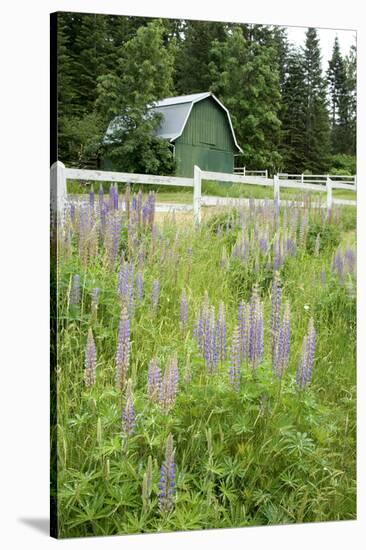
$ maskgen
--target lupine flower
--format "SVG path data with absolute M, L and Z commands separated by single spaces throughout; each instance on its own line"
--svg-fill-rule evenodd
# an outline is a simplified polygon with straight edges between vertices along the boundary
M 248 305 L 243 301 L 241 301 L 238 308 L 238 324 L 240 347 L 240 353 L 241 359 L 245 361 L 248 356 L 249 334 Z
M 96 380 L 96 347 L 94 341 L 93 335 L 91 327 L 88 332 L 87 342 L 86 346 L 85 355 L 85 365 L 84 376 L 85 384 L 88 388 L 94 385 Z
M 120 239 L 120 235 L 121 221 L 117 213 L 112 212 L 108 216 L 106 224 L 105 235 L 105 246 L 107 254 L 108 260 L 109 265 L 111 269 L 114 269 L 117 259 Z
M 166 413 L 174 405 L 178 389 L 179 373 L 178 368 L 177 357 L 175 356 L 169 361 L 165 370 L 161 385 L 159 401 L 162 408 Z
M 102 183 L 100 183 L 100 186 L 98 194 L 99 206 L 99 212 L 101 213 L 103 208 L 104 202 L 104 192 Z
M 263 355 L 263 308 L 258 293 L 257 287 L 255 285 L 250 302 L 250 317 L 249 340 L 249 357 L 253 369 L 255 369 L 262 359 Z
M 240 343 L 239 328 L 235 327 L 232 338 L 231 349 L 230 353 L 229 374 L 229 379 L 230 383 L 236 391 L 239 391 L 240 387 L 241 352 L 240 347 L 241 349 Z
M 302 390 L 309 384 L 311 380 L 314 362 L 315 349 L 316 345 L 316 331 L 315 331 L 313 319 L 311 318 L 309 322 L 308 333 L 304 338 L 301 357 L 298 365 L 296 379 L 297 383 Z
M 186 329 L 187 328 L 188 318 L 188 303 L 186 293 L 184 289 L 182 292 L 180 304 L 180 322 L 182 329 Z
M 75 204 L 73 203 L 71 203 L 70 206 L 70 217 L 72 225 L 74 225 L 75 224 L 76 216 Z
M 347 267 L 348 272 L 352 274 L 355 272 L 356 264 L 356 256 L 355 252 L 352 248 L 348 247 L 347 247 L 344 254 L 345 263 Z
M 133 434 L 135 427 L 136 423 L 136 419 L 132 389 L 132 381 L 130 378 L 127 383 L 126 394 L 126 401 L 124 409 L 122 411 L 122 428 L 124 433 L 129 436 Z
M 118 186 L 117 181 L 114 186 L 114 192 L 113 196 L 114 202 L 114 209 L 117 210 L 118 210 Z
M 342 285 L 344 281 L 344 264 L 342 255 L 340 251 L 338 250 L 335 254 L 332 267 L 333 271 L 337 274 Z
M 97 310 L 99 301 L 100 289 L 101 288 L 95 287 L 97 288 L 93 288 L 91 292 L 91 310 L 92 314 L 95 314 Z
M 272 368 L 275 375 L 281 378 L 285 369 L 287 368 L 289 359 L 290 349 L 291 328 L 290 317 L 290 307 L 288 301 L 285 306 L 284 316 L 279 328 L 278 335 L 273 351 Z
M 158 402 L 160 398 L 160 394 L 162 381 L 162 376 L 160 368 L 158 367 L 156 359 L 152 359 L 149 364 L 148 371 L 148 394 L 150 399 L 154 402 Z
M 272 354 L 276 347 L 278 341 L 280 324 L 281 309 L 282 297 L 282 289 L 280 284 L 280 280 L 278 272 L 276 272 L 272 283 L 272 295 L 271 324 L 271 338 Z
M 171 511 L 174 506 L 175 484 L 175 466 L 174 453 L 175 455 L 173 437 L 170 433 L 167 440 L 165 455 L 165 458 L 160 470 L 159 491 L 158 499 L 160 511 L 164 513 Z
M 217 345 L 218 357 L 221 362 L 225 361 L 227 352 L 226 348 L 227 342 L 226 343 L 227 333 L 225 307 L 224 302 L 221 301 L 219 305 L 218 317 L 216 324 L 216 337 Z
M 133 264 L 122 260 L 121 266 L 118 277 L 118 293 L 121 299 L 122 306 L 127 307 L 130 318 L 133 313 L 133 306 L 134 292 L 133 288 L 134 284 L 134 268 Z
M 90 189 L 89 196 L 89 205 L 92 210 L 94 209 L 94 193 L 93 184 Z
M 124 307 L 122 311 L 120 320 L 116 355 L 116 386 L 121 389 L 123 388 L 125 380 L 126 373 L 129 366 L 130 350 L 130 323 L 127 311 L 128 310 Z
M 72 284 L 70 292 L 70 300 L 69 298 L 70 305 L 74 305 L 76 306 L 80 304 L 80 293 L 81 295 L 80 286 L 80 275 L 76 274 L 75 274 L 72 279 Z
M 153 282 L 152 287 L 151 298 L 151 302 L 153 310 L 157 310 L 156 309 L 158 305 L 160 292 L 160 284 L 158 280 L 156 278 Z
M 136 291 L 136 297 L 138 301 L 141 301 L 143 298 L 143 275 L 141 271 L 138 271 L 136 275 L 136 288 L 135 293 Z

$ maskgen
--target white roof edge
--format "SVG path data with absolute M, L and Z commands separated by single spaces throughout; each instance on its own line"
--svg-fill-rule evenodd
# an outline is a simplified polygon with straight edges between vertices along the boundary
M 199 102 L 208 97 L 212 97 L 223 109 L 226 113 L 229 123 L 233 139 L 236 146 L 239 151 L 243 154 L 243 151 L 239 145 L 236 139 L 235 133 L 233 128 L 230 115 L 228 110 L 218 99 L 212 92 L 201 93 L 201 96 L 196 98 L 186 103 L 190 102 L 191 104 L 186 117 L 183 123 L 180 133 L 175 136 L 168 141 L 172 142 L 181 136 L 183 132 L 187 122 L 192 110 L 193 105 Z

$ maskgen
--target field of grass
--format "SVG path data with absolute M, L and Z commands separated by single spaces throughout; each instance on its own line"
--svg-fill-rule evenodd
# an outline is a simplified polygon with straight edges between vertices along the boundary
M 273 199 L 273 191 L 271 187 L 247 184 L 234 184 L 222 182 L 206 181 L 202 181 L 202 194 L 207 195 L 220 197 L 241 198 Z M 152 190 L 158 193 L 159 202 L 163 202 L 185 204 L 191 204 L 193 199 L 193 190 L 189 188 L 169 186 L 151 186 Z M 281 188 L 281 200 L 302 200 L 304 194 L 301 190 Z M 91 186 L 81 184 L 76 181 L 68 181 L 68 192 L 71 194 L 84 194 L 89 192 Z M 356 193 L 352 191 L 338 189 L 333 191 L 333 197 L 337 199 L 356 200 Z M 326 201 L 326 192 L 312 193 L 313 200 Z M 135 185 L 131 188 L 137 193 L 140 189 L 143 193 L 147 193 L 150 186 L 143 185 Z M 108 182 L 103 182 L 105 192 L 109 187 Z M 124 190 L 124 184 L 119 184 L 120 192 Z M 99 185 L 95 185 L 96 190 Z
M 154 216 L 154 202 L 162 199 L 151 194 L 143 205 L 141 196 L 126 197 L 127 212 L 115 208 L 107 196 L 100 215 L 99 203 L 72 208 L 58 234 L 57 288 L 58 362 L 54 375 L 55 405 L 52 430 L 53 458 L 53 523 L 59 537 L 71 537 L 354 519 L 356 515 L 356 389 L 355 208 L 334 208 L 330 216 L 318 208 L 275 208 L 269 205 L 217 212 L 213 207 L 196 228 L 189 217 Z

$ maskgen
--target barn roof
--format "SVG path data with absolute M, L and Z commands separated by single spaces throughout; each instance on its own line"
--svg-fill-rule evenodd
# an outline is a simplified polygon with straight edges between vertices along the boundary
M 237 142 L 235 134 L 228 109 L 220 102 L 212 92 L 199 93 L 165 98 L 156 102 L 150 107 L 150 111 L 160 113 L 164 116 L 161 124 L 155 133 L 155 135 L 173 142 L 182 135 L 194 104 L 207 98 L 210 97 L 225 111 L 229 124 L 235 145 L 240 152 L 243 152 Z M 113 135 L 114 131 L 123 125 L 122 117 L 115 117 L 109 125 L 104 140 L 106 144 L 108 141 L 108 137 Z
M 181 136 L 183 132 L 194 104 L 208 97 L 212 97 L 225 112 L 227 117 L 235 145 L 240 152 L 243 152 L 237 142 L 234 130 L 232 124 L 229 112 L 225 106 L 220 102 L 212 92 L 206 92 L 166 98 L 155 103 L 150 109 L 164 115 L 162 122 L 156 133 L 157 136 L 167 139 L 173 143 L 177 138 Z

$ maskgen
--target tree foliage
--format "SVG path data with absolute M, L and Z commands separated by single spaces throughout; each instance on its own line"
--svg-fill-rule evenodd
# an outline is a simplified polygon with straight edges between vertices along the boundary
M 238 141 L 245 154 L 236 162 L 250 169 L 264 169 L 297 172 L 326 172 L 330 167 L 332 154 L 356 155 L 356 49 L 352 47 L 348 56 L 342 56 L 337 39 L 325 76 L 322 70 L 319 40 L 315 29 L 308 29 L 304 48 L 295 48 L 289 44 L 285 28 L 261 25 L 69 13 L 59 13 L 58 18 L 58 116 L 59 158 L 70 165 L 99 167 L 100 159 L 107 154 L 115 166 L 126 171 L 171 173 L 175 169 L 170 145 L 155 136 L 160 117 L 152 116 L 149 106 L 155 101 L 169 96 L 212 91 L 229 110 Z M 107 145 L 104 136 L 109 124 L 117 116 L 122 123 Z

